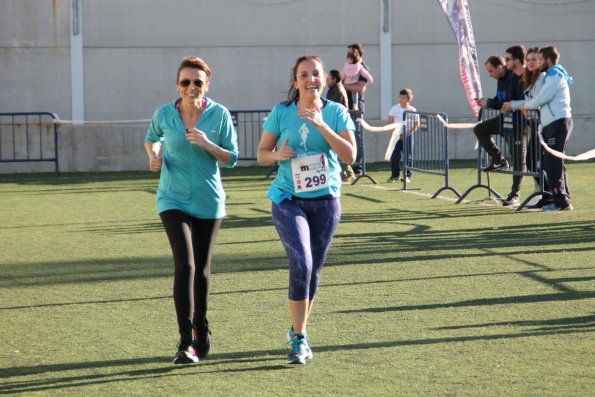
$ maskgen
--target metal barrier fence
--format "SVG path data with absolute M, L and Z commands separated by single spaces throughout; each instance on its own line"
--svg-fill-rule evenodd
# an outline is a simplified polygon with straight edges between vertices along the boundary
M 246 111 L 230 111 L 231 117 L 238 136 L 238 145 L 239 151 L 238 160 L 256 160 L 256 155 L 262 129 L 262 126 L 266 118 L 269 114 L 271 110 L 250 110 Z
M 446 126 L 447 120 L 447 115 L 440 113 L 414 112 L 406 111 L 403 116 L 404 128 L 405 134 L 403 148 L 403 160 L 405 175 L 412 171 L 444 176 L 444 185 L 433 194 L 432 198 L 436 198 L 439 194 L 445 190 L 450 190 L 459 197 L 461 196 L 457 190 L 449 185 L 448 130 Z M 404 178 L 404 190 L 407 190 L 407 178 Z
M 540 120 L 538 111 L 530 111 L 526 117 L 519 111 L 508 113 L 503 113 L 495 109 L 482 109 L 477 120 L 481 122 L 498 117 L 498 127 L 491 136 L 510 166 L 506 168 L 502 168 L 491 172 L 512 175 L 513 179 L 518 178 L 531 177 L 537 181 L 538 189 L 532 193 L 517 207 L 515 211 L 521 211 L 533 197 L 540 196 L 548 197 L 552 194 L 544 189 L 546 182 L 543 167 L 543 152 L 537 134 Z M 483 188 L 487 190 L 489 195 L 487 199 L 498 201 L 505 198 L 490 186 L 490 172 L 481 171 L 493 161 L 480 145 L 478 151 L 477 174 L 477 183 L 466 190 L 456 203 L 461 203 L 474 189 Z M 486 175 L 487 185 L 482 182 L 484 173 Z M 492 198 L 491 194 L 495 195 L 497 199 Z
M 0 113 L 0 163 L 19 162 L 54 162 L 55 166 L 55 175 L 59 176 L 57 122 L 58 118 L 56 115 L 48 112 L 17 112 L 15 113 Z
M 356 173 L 355 178 L 351 183 L 351 185 L 355 185 L 360 179 L 365 178 L 369 179 L 374 185 L 379 183 L 371 176 L 366 172 L 365 147 L 365 131 L 361 124 L 357 120 L 363 116 L 360 110 L 349 110 L 349 114 L 354 123 L 356 130 L 353 132 L 356 140 L 356 145 L 357 153 L 356 160 L 352 166 L 355 170 L 359 170 Z

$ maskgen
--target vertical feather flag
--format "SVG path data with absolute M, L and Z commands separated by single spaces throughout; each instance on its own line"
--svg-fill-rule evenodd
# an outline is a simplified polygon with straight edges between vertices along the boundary
M 479 108 L 475 101 L 475 98 L 482 98 L 482 92 L 479 74 L 477 54 L 468 4 L 466 0 L 438 0 L 448 20 L 452 30 L 457 40 L 459 51 L 459 66 L 461 78 L 469 103 L 476 117 L 478 116 Z

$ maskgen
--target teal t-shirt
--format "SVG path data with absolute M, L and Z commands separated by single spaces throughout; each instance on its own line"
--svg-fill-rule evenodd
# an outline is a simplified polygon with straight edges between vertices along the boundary
M 189 142 L 186 138 L 186 129 L 180 117 L 177 107 L 178 99 L 162 106 L 155 111 L 147 131 L 144 142 L 163 142 L 163 161 L 157 193 L 157 213 L 169 210 L 178 209 L 192 216 L 203 219 L 216 219 L 225 216 L 225 193 L 223 188 L 217 159 L 205 150 Z M 237 137 L 229 111 L 221 105 L 207 98 L 207 105 L 196 127 L 205 133 L 211 142 L 231 152 L 231 161 L 226 165 L 229 169 L 237 163 L 238 152 Z
M 312 191 L 296 192 L 294 179 L 295 173 L 292 169 L 292 160 L 282 161 L 279 166 L 277 175 L 271 185 L 268 196 L 277 203 L 288 197 L 295 196 L 305 198 L 313 198 L 331 194 L 334 198 L 340 196 L 341 176 L 340 178 L 341 168 L 337 155 L 320 132 L 308 121 L 298 116 L 298 108 L 295 102 L 288 104 L 282 103 L 275 106 L 272 110 L 262 128 L 278 137 L 278 145 L 280 146 L 289 138 L 288 144 L 294 151 L 298 157 L 326 155 L 329 180 L 324 182 L 323 187 Z M 322 117 L 326 124 L 334 131 L 338 133 L 348 130 L 354 131 L 355 127 L 345 107 L 335 102 L 323 100 Z

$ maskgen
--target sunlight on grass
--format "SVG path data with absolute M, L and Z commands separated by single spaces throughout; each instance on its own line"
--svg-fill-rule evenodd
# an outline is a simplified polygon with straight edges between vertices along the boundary
M 446 191 L 437 199 L 429 199 L 442 185 L 441 177 L 416 173 L 407 192 L 400 185 L 384 183 L 390 168 L 384 163 L 369 165 L 369 174 L 382 183 L 375 185 L 366 179 L 342 188 L 343 217 L 323 273 L 322 284 L 308 329 L 315 360 L 300 368 L 285 365 L 286 346 L 284 336 L 290 323 L 287 307 L 287 260 L 270 218 L 270 203 L 266 197 L 268 169 L 244 168 L 223 171 L 228 200 L 228 217 L 224 220 L 215 251 L 209 320 L 213 333 L 212 356 L 195 366 L 180 368 L 171 364 L 177 341 L 177 327 L 171 294 L 173 278 L 169 246 L 155 210 L 155 176 L 143 173 L 66 174 L 57 179 L 51 175 L 0 175 L 0 340 L 0 394 L 43 395 L 179 395 L 206 391 L 214 395 L 308 395 L 490 396 L 589 396 L 594 394 L 595 214 L 592 187 L 595 183 L 595 163 L 569 164 L 570 183 L 575 211 L 562 213 L 516 212 L 487 198 L 487 191 L 476 190 L 467 200 L 479 202 L 454 204 L 455 194 Z M 449 183 L 461 193 L 476 182 L 477 172 L 467 163 L 453 164 Z M 491 185 L 505 197 L 511 182 L 509 175 L 492 175 Z M 533 184 L 527 181 L 522 195 L 530 194 Z

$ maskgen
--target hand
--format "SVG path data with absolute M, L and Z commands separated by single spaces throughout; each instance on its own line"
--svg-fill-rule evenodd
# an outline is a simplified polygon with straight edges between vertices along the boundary
M 314 126 L 318 127 L 324 124 L 321 111 L 318 107 L 314 108 L 300 109 L 298 111 L 298 116 L 311 122 Z
M 162 158 L 155 156 L 153 156 L 150 160 L 150 171 L 153 172 L 159 172 L 161 169 L 163 160 L 162 159 Z
M 475 98 L 475 101 L 477 105 L 481 108 L 485 108 L 487 104 L 487 102 L 485 98 Z
M 213 145 L 211 141 L 207 137 L 205 133 L 195 127 L 191 127 L 193 128 L 187 130 L 186 138 L 190 143 L 198 146 L 203 149 L 208 150 L 209 147 Z
M 288 145 L 289 138 L 287 138 L 281 147 L 276 151 L 278 157 L 277 161 L 285 161 L 290 159 L 294 156 L 294 152 L 292 148 Z
M 505 113 L 512 112 L 511 102 L 506 102 L 502 104 L 501 112 Z

